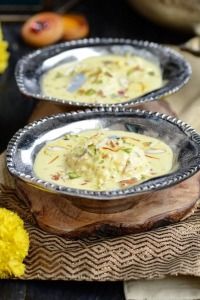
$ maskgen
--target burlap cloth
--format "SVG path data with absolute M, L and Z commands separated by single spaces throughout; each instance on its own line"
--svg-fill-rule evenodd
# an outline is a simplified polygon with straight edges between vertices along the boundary
M 193 275 L 200 276 L 200 208 L 190 217 L 186 220 L 172 225 L 148 232 L 116 238 L 90 238 L 82 240 L 74 241 L 62 238 L 45 232 L 37 227 L 28 209 L 24 203 L 16 197 L 13 180 L 8 173 L 5 166 L 5 157 L 1 154 L 0 161 L 0 182 L 1 186 L 0 197 L 0 205 L 18 212 L 20 216 L 24 219 L 26 228 L 30 235 L 30 247 L 29 254 L 25 261 L 26 267 L 25 279 L 88 280 L 88 281 L 95 280 L 101 281 L 108 280 L 124 280 L 148 278 L 161 278 L 166 275 L 188 274 Z M 180 92 L 172 96 L 167 99 L 174 111 L 185 121 L 191 124 L 198 130 L 200 130 L 200 120 L 199 116 L 200 106 L 200 86 L 199 82 L 200 66 L 200 60 L 188 54 L 187 59 L 191 62 L 193 69 L 193 74 L 192 79 L 187 86 L 183 88 Z M 33 119 L 44 114 L 45 110 L 45 105 L 40 103 L 38 108 L 33 114 Z

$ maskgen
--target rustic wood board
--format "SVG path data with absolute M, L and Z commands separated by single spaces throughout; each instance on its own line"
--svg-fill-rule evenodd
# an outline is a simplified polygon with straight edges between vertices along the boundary
M 16 182 L 17 192 L 20 198 L 27 202 L 39 226 L 43 229 L 47 231 L 71 238 L 80 238 L 92 235 L 120 235 L 145 231 L 154 228 L 176 222 L 185 218 L 193 213 L 195 207 L 200 194 L 200 186 L 199 188 L 200 175 L 198 174 L 181 183 L 170 188 L 142 196 L 133 199 L 133 205 L 122 211 L 118 212 L 114 212 L 106 211 L 106 207 L 109 203 L 104 202 L 105 210 L 97 210 L 92 212 L 74 205 L 73 201 L 63 196 L 45 192 L 23 182 L 18 180 Z M 48 103 L 39 102 L 37 108 L 33 113 L 30 121 L 40 118 L 44 116 L 66 111 L 66 107 Z M 143 109 L 162 112 L 167 114 L 174 115 L 165 101 L 159 101 L 145 104 L 137 107 Z
M 200 175 L 198 174 L 191 178 L 170 188 L 141 196 L 133 198 L 133 204 L 130 208 L 123 211 L 112 213 L 107 213 L 100 211 L 92 212 L 84 210 L 77 206 L 73 205 L 73 203 L 65 197 L 52 193 L 48 193 L 38 189 L 21 181 L 17 181 L 17 193 L 20 198 L 27 202 L 37 222 L 42 229 L 54 233 L 70 238 L 80 238 L 95 235 L 109 235 L 116 236 L 125 234 L 142 232 L 154 228 L 170 224 L 183 219 L 190 215 L 193 211 L 200 194 L 200 186 L 199 188 Z M 105 207 L 106 210 L 106 202 Z

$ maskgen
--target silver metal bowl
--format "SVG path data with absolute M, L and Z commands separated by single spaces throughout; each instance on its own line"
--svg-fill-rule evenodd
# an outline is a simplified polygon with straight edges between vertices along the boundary
M 7 165 L 10 172 L 18 178 L 37 187 L 62 195 L 66 195 L 73 198 L 92 201 L 97 200 L 111 200 L 125 198 L 131 199 L 136 196 L 166 188 L 174 185 L 188 178 L 197 172 L 200 168 L 200 136 L 190 126 L 179 120 L 173 117 L 158 113 L 145 111 L 120 108 L 102 108 L 97 109 L 68 113 L 64 113 L 44 118 L 28 125 L 18 131 L 9 142 L 7 150 Z M 174 155 L 173 166 L 169 174 L 148 180 L 148 181 L 123 189 L 107 191 L 93 191 L 70 188 L 45 181 L 36 177 L 33 170 L 33 166 L 35 158 L 39 150 L 44 146 L 46 142 L 56 139 L 64 134 L 81 132 L 94 129 L 100 129 L 104 128 L 112 130 L 117 130 L 130 131 L 161 139 L 171 147 Z
M 192 31 L 199 35 L 200 29 L 200 1 L 198 0 L 154 0 L 153 2 L 148 0 L 129 0 L 130 4 L 139 12 L 143 15 L 156 23 L 170 27 L 187 31 Z
M 87 39 L 59 44 L 43 49 L 34 52 L 24 57 L 18 61 L 15 74 L 18 87 L 24 95 L 37 99 L 59 103 L 66 105 L 85 107 L 110 107 L 136 105 L 145 102 L 156 100 L 162 97 L 177 91 L 189 80 L 191 73 L 191 69 L 189 65 L 180 54 L 173 50 L 151 42 L 145 41 L 139 41 L 127 39 L 111 38 L 96 38 L 94 39 Z M 47 96 L 42 93 L 40 82 L 43 74 L 54 67 L 64 63 L 75 61 L 79 61 L 84 58 L 95 56 L 110 54 L 125 54 L 128 53 L 141 56 L 160 65 L 164 83 L 162 87 L 134 99 L 132 99 L 122 103 L 113 104 L 97 103 L 77 102 L 53 97 Z

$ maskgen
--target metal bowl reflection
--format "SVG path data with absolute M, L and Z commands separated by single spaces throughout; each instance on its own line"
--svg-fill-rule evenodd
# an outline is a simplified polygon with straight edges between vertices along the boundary
M 200 137 L 190 126 L 175 118 L 162 114 L 145 111 L 119 108 L 106 108 L 60 114 L 44 118 L 26 126 L 15 134 L 9 143 L 7 150 L 7 165 L 10 172 L 20 180 L 36 187 L 61 196 L 65 196 L 72 201 L 75 205 L 83 207 L 87 210 L 103 209 L 106 202 L 109 210 L 113 210 L 119 211 L 131 206 L 132 201 L 143 194 L 145 200 L 147 193 L 167 188 L 176 184 L 188 178 L 197 172 L 200 168 Z M 70 188 L 45 181 L 35 176 L 33 169 L 34 160 L 38 152 L 44 145 L 48 141 L 53 140 L 67 133 L 73 133 L 102 128 L 113 130 L 131 131 L 161 139 L 170 146 L 174 154 L 173 166 L 170 173 L 124 189 L 105 191 L 92 191 L 81 189 Z
M 180 54 L 173 50 L 151 42 L 131 40 L 129 39 L 98 38 L 94 39 L 88 39 L 63 43 L 52 46 L 41 50 L 38 50 L 24 57 L 17 63 L 16 72 L 15 74 L 18 87 L 23 94 L 29 97 L 46 101 L 49 101 L 66 105 L 84 107 L 120 107 L 134 105 L 159 99 L 164 96 L 174 93 L 180 89 L 189 80 L 191 73 L 191 69 L 189 65 Z M 102 102 L 103 103 L 90 103 L 79 101 L 72 101 L 44 95 L 42 91 L 40 82 L 43 75 L 48 71 L 56 66 L 73 61 L 79 61 L 87 57 L 114 54 L 123 55 L 127 53 L 137 55 L 138 55 L 159 65 L 162 71 L 163 85 L 161 88 L 154 90 L 139 97 L 128 100 L 125 102 L 110 104 Z

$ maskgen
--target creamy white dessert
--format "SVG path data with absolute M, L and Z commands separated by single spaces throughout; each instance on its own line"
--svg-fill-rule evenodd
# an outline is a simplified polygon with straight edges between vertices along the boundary
M 162 86 L 162 76 L 160 67 L 156 64 L 149 61 L 139 56 L 128 55 L 124 56 L 116 55 L 107 55 L 101 56 L 90 57 L 81 61 L 66 63 L 52 69 L 43 75 L 41 82 L 41 86 L 43 94 L 57 98 L 80 102 L 93 103 L 121 103 L 145 94 Z
M 105 190 L 114 190 L 124 188 L 138 184 L 151 178 L 169 173 L 172 167 L 173 159 L 173 153 L 170 147 L 161 140 L 143 135 L 130 132 L 105 130 L 94 130 L 85 132 L 78 134 L 69 134 L 53 141 L 47 142 L 45 146 L 40 150 L 36 157 L 34 164 L 34 171 L 36 176 L 44 180 L 68 187 L 98 191 Z

